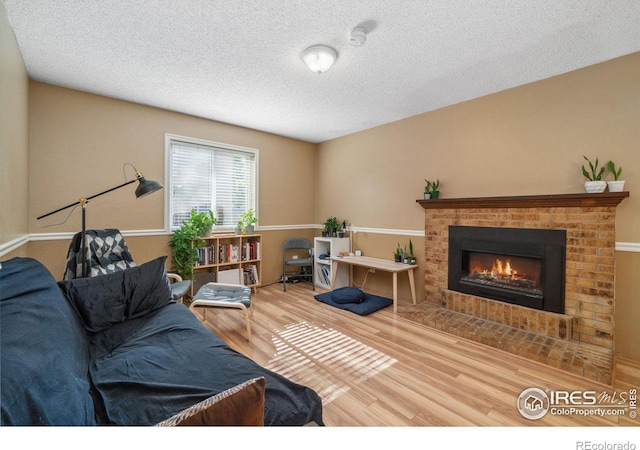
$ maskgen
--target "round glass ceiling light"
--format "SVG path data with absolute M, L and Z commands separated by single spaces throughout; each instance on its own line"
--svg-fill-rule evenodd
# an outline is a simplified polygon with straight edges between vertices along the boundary
M 315 45 L 304 50 L 301 56 L 302 59 L 310 70 L 317 73 L 323 73 L 329 70 L 337 59 L 337 54 L 335 50 L 327 46 L 321 45 Z

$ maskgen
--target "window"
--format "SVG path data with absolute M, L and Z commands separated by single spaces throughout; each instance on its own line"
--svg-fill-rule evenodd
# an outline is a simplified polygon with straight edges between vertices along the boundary
M 233 229 L 243 213 L 252 207 L 257 212 L 257 192 L 258 150 L 166 134 L 165 142 L 166 172 L 165 178 L 166 200 L 166 228 L 170 231 L 179 228 L 184 220 L 189 217 L 191 211 L 200 212 L 213 211 L 218 223 L 215 228 Z

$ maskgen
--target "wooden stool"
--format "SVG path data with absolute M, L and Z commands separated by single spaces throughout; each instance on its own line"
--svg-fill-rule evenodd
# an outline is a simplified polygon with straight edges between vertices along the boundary
M 247 334 L 248 340 L 251 340 L 250 316 L 251 296 L 251 288 L 244 286 L 218 283 L 212 282 L 204 285 L 197 291 L 189 308 L 192 312 L 196 308 L 203 308 L 203 314 L 202 321 L 206 320 L 206 310 L 209 308 L 230 308 L 243 310 L 245 314 Z

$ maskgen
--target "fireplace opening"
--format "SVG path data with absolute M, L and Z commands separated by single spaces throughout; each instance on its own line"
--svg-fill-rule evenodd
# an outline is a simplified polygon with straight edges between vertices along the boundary
M 566 234 L 565 230 L 553 230 L 477 227 L 450 226 L 449 231 L 449 268 L 448 275 L 449 289 L 461 292 L 550 312 L 564 313 L 564 285 Z
M 461 282 L 476 283 L 480 285 L 516 290 L 525 295 L 538 298 L 544 298 L 541 276 L 542 259 L 504 255 L 492 253 L 470 252 L 465 251 L 463 257 L 463 268 Z

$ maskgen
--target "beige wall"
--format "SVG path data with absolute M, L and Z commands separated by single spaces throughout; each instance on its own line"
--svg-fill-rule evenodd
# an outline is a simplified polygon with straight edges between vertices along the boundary
M 41 229 L 36 223 L 36 217 L 57 208 L 112 187 L 124 181 L 123 164 L 130 161 L 148 178 L 164 182 L 164 133 L 168 133 L 259 149 L 259 179 L 260 185 L 258 210 L 260 226 L 274 226 L 308 224 L 313 220 L 313 204 L 315 145 L 266 133 L 81 92 L 32 81 L 30 87 L 30 147 L 31 163 L 29 173 L 31 181 L 29 219 L 30 233 L 77 231 L 81 225 L 81 213 L 75 212 L 64 225 Z M 124 230 L 158 230 L 164 227 L 164 192 L 138 199 L 134 197 L 135 184 L 90 201 L 87 210 L 87 228 L 112 226 Z M 63 213 L 40 221 L 41 226 L 59 222 L 67 216 Z M 128 179 L 133 179 L 133 171 L 127 168 Z
M 29 184 L 28 173 L 28 77 L 24 63 L 4 10 L 4 6 L 0 2 L 0 245 L 10 243 L 21 238 L 26 238 L 28 234 L 27 216 Z
M 323 143 L 319 145 L 316 191 L 316 221 L 320 222 L 330 215 L 347 218 L 357 226 L 373 228 L 375 232 L 358 234 L 356 247 L 373 256 L 390 257 L 398 240 L 402 244 L 411 239 L 423 246 L 424 239 L 412 237 L 410 231 L 424 230 L 425 212 L 415 201 L 423 196 L 424 178 L 441 180 L 441 198 L 574 193 L 584 192 L 581 168 L 583 155 L 605 161 L 611 159 L 623 167 L 624 188 L 632 193 L 617 209 L 617 242 L 628 242 L 640 247 L 640 82 L 640 52 L 632 55 L 545 80 L 431 112 Z M 640 279 L 637 275 L 640 262 L 640 252 L 617 252 L 616 351 L 625 356 L 640 360 L 640 309 Z M 375 273 L 366 283 L 381 291 L 389 291 L 389 285 Z

